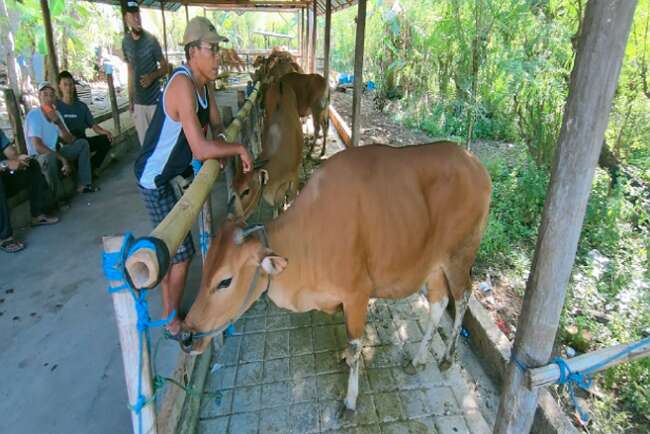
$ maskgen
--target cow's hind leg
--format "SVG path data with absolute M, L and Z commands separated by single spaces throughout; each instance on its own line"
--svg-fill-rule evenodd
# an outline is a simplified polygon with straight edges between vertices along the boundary
M 458 274 L 446 273 L 447 278 L 450 288 L 450 292 L 454 301 L 454 319 L 451 332 L 444 355 L 439 365 L 442 370 L 446 370 L 452 365 L 458 339 L 461 330 L 463 318 L 466 311 L 471 293 L 471 281 L 468 269 Z
M 322 110 L 319 116 L 322 130 L 323 128 L 323 142 L 319 158 L 322 159 L 326 151 L 327 140 L 329 128 L 329 124 L 328 109 L 326 108 Z
M 353 411 L 356 409 L 356 404 L 359 392 L 359 375 L 361 352 L 362 348 L 361 339 L 363 335 L 367 317 L 367 299 L 361 299 L 351 303 L 344 303 L 344 314 L 349 342 L 348 348 L 346 349 L 345 358 L 350 370 L 346 397 L 344 402 L 346 410 Z
M 429 303 L 429 317 L 424 336 L 419 345 L 417 352 L 413 358 L 411 363 L 413 367 L 417 367 L 426 363 L 427 356 L 430 346 L 430 342 L 434 333 L 447 306 L 449 300 L 447 283 L 442 270 L 435 270 L 426 282 L 427 292 L 427 299 Z

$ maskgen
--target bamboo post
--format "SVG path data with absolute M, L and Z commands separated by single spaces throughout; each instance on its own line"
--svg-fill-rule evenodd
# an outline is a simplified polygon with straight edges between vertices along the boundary
M 312 20 L 313 20 L 311 29 L 312 33 L 312 43 L 310 47 L 310 72 L 315 74 L 316 70 L 316 62 L 317 40 L 317 5 L 318 5 L 317 1 L 313 1 L 313 7 Z
M 127 0 L 120 0 L 120 6 L 122 17 L 123 27 L 124 33 L 125 35 L 128 31 L 128 25 L 126 21 L 127 4 Z
M 301 53 L 301 62 L 303 70 L 307 71 L 308 59 L 307 60 L 308 38 L 307 34 L 308 24 L 308 14 L 304 7 L 301 11 L 302 28 L 301 31 L 302 42 Z
M 3 90 L 7 111 L 14 135 L 14 139 L 18 152 L 26 155 L 27 151 L 20 110 L 14 92 L 10 87 Z
M 42 0 L 40 1 L 45 30 L 46 40 L 48 51 L 48 68 L 49 74 L 48 81 L 54 82 L 58 76 L 58 68 L 57 57 L 54 42 L 51 17 L 48 0 Z M 59 94 L 58 86 L 54 86 L 57 94 Z
M 203 204 L 210 193 L 219 173 L 219 162 L 215 160 L 207 160 L 190 186 L 172 210 L 158 226 L 154 229 L 150 235 L 163 241 L 167 247 L 169 252 L 175 252 L 196 219 Z M 126 268 L 136 288 L 146 288 L 153 287 L 156 283 L 159 267 L 157 260 L 156 252 L 148 248 L 144 247 L 135 252 L 126 260 Z M 243 121 L 251 110 L 255 102 L 259 88 L 258 82 L 247 101 L 231 124 L 226 130 L 226 135 L 228 143 L 234 141 L 243 124 Z
M 167 35 L 166 26 L 165 11 L 164 6 L 165 2 L 164 0 L 160 0 L 160 5 L 162 18 L 163 32 L 163 39 L 164 45 L 165 59 L 167 63 L 168 61 L 168 52 Z
M 503 387 L 494 433 L 499 434 L 526 433 L 530 431 L 537 405 L 538 390 L 529 390 L 526 386 L 525 372 L 520 366 L 540 366 L 549 360 L 558 327 L 567 285 L 573 264 L 595 169 L 602 144 L 613 97 L 636 4 L 636 0 L 603 0 L 587 4 L 582 32 L 571 78 L 570 88 L 557 148 L 535 254 L 528 282 L 511 358 L 517 363 L 510 363 Z
M 297 48 L 299 52 L 302 52 L 302 9 L 296 11 L 297 30 L 297 34 L 298 38 Z M 300 61 L 301 63 L 302 61 L 302 57 Z
M 336 109 L 331 104 L 329 107 L 329 116 L 331 120 L 333 125 L 337 131 L 346 148 L 351 147 L 351 135 L 350 128 L 340 115 Z
M 324 45 L 324 56 L 323 75 L 327 82 L 329 87 L 330 61 L 331 35 L 331 0 L 326 0 L 325 22 Z
M 112 71 L 111 73 L 107 73 L 106 76 L 110 101 L 113 120 L 117 131 L 118 135 L 122 133 L 120 119 L 120 114 L 117 102 L 116 95 L 113 78 Z
M 187 4 L 186 3 L 184 7 L 185 11 L 186 25 L 189 21 L 189 8 Z
M 138 378 L 140 362 L 139 356 L 140 346 L 138 329 L 137 325 L 138 321 L 134 299 L 127 290 L 111 293 L 118 331 L 129 402 L 132 406 L 138 399 Z M 142 393 L 146 400 L 151 398 L 153 390 L 151 378 L 150 360 L 147 345 L 142 345 Z M 142 434 L 157 434 L 156 423 L 155 404 L 152 402 L 141 409 Z M 102 239 L 105 253 L 116 253 L 120 251 L 124 240 L 124 236 L 107 236 Z M 139 433 L 139 416 L 132 409 L 131 416 L 134 433 Z M 121 281 L 110 281 L 109 286 L 118 287 L 125 283 Z
M 365 36 L 366 8 L 366 0 L 358 0 L 358 6 L 355 50 L 354 76 L 353 91 L 353 106 L 351 147 L 359 146 L 360 137 L 360 114 L 361 98 L 363 86 L 363 64 Z
M 566 360 L 566 363 L 571 372 L 582 372 L 589 370 L 590 374 L 602 371 L 612 366 L 650 356 L 650 338 L 643 341 L 639 341 L 634 343 L 622 344 L 588 353 Z M 533 369 L 529 369 L 526 374 L 527 387 L 532 390 L 548 385 L 556 383 L 560 378 L 560 369 L 557 364 L 552 363 L 545 366 Z M 606 361 L 603 365 L 592 371 L 593 366 Z M 615 356 L 622 354 L 622 356 L 618 357 Z

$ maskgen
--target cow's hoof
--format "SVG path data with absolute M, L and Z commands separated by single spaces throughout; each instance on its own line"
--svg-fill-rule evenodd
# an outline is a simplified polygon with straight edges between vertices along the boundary
M 341 416 L 344 417 L 349 417 L 355 414 L 356 408 L 356 399 L 355 402 L 351 402 L 350 403 L 348 399 L 343 400 L 342 412 Z
M 402 368 L 408 375 L 413 375 L 417 374 L 420 369 L 418 369 L 418 366 L 413 365 L 413 363 L 412 361 L 408 363 Z
M 445 371 L 451 368 L 452 364 L 453 364 L 452 360 L 445 358 L 439 364 L 439 368 L 441 371 Z

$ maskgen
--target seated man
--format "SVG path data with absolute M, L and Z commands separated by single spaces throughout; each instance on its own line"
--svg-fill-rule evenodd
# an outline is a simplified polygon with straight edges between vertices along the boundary
M 25 136 L 30 157 L 35 156 L 42 168 L 45 176 L 53 191 L 55 198 L 59 199 L 63 198 L 63 185 L 59 173 L 59 162 L 61 166 L 61 172 L 64 176 L 68 176 L 72 170 L 69 160 L 78 160 L 78 186 L 77 191 L 81 193 L 91 193 L 99 190 L 92 183 L 92 179 L 89 144 L 87 140 L 74 137 L 65 126 L 62 116 L 54 107 L 56 98 L 54 88 L 47 82 L 42 82 L 38 88 L 38 93 L 40 106 L 31 110 L 27 115 L 25 121 Z M 60 137 L 65 144 L 62 146 L 57 146 Z
M 23 188 L 28 187 L 32 219 L 32 225 L 53 224 L 59 222 L 58 218 L 49 216 L 46 213 L 52 202 L 51 194 L 37 163 L 33 161 L 26 155 L 20 155 L 10 143 L 6 135 L 0 129 L 0 250 L 9 253 L 18 252 L 25 247 L 24 243 L 14 239 L 10 221 L 10 214 L 7 199 Z
M 56 109 L 62 114 L 66 127 L 75 137 L 86 139 L 89 143 L 91 154 L 91 165 L 93 170 L 98 169 L 101 165 L 111 146 L 112 138 L 111 132 L 103 128 L 96 122 L 87 105 L 77 97 L 74 78 L 68 71 L 61 71 L 58 77 L 59 88 L 61 93 L 61 99 L 57 99 L 56 104 Z M 85 131 L 90 128 L 99 135 L 87 138 Z

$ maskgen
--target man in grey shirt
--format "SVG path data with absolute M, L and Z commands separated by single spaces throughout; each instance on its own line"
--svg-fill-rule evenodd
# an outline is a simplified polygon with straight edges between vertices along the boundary
M 137 1 L 128 1 L 125 16 L 129 30 L 125 35 L 122 42 L 122 49 L 128 68 L 129 108 L 134 116 L 135 125 L 140 144 L 142 145 L 148 127 L 154 115 L 160 92 L 161 83 L 160 79 L 168 73 L 168 64 L 162 52 L 160 45 L 154 36 L 143 29 Z

